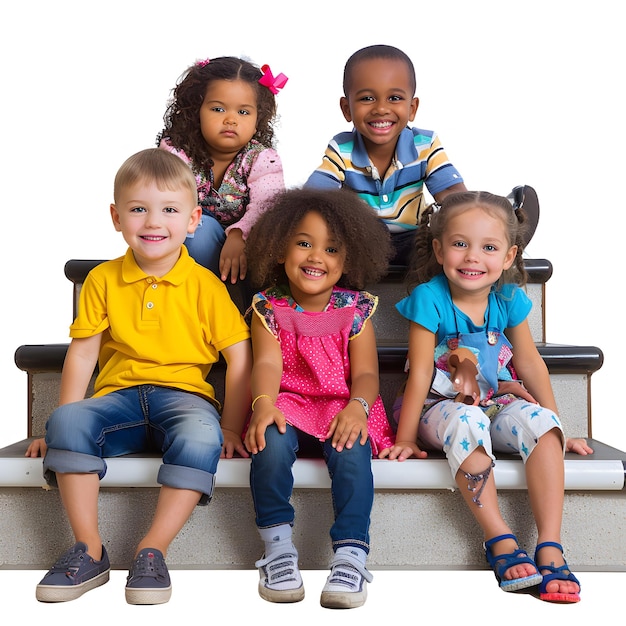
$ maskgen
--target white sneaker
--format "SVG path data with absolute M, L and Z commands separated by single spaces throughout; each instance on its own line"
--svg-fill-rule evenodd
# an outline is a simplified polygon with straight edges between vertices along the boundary
M 303 583 L 298 566 L 298 553 L 294 546 L 292 551 L 270 554 L 257 561 L 254 565 L 259 569 L 260 579 L 258 589 L 260 597 L 268 601 L 278 603 L 288 603 L 301 601 L 305 595 Z
M 323 608 L 355 608 L 361 606 L 365 603 L 367 596 L 366 585 L 373 580 L 373 576 L 359 559 L 348 553 L 343 552 L 340 554 L 336 554 L 331 564 L 331 570 L 321 594 L 320 603 Z

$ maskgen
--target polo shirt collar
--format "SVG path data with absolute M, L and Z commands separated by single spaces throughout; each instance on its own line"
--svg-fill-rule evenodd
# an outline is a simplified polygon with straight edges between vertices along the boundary
M 417 160 L 418 154 L 413 139 L 413 133 L 410 127 L 405 127 L 398 137 L 395 154 L 396 161 L 401 165 L 412 163 Z M 371 162 L 366 149 L 362 135 L 355 129 L 353 130 L 354 140 L 354 146 L 351 158 L 353 165 L 359 168 L 366 168 L 371 166 Z
M 156 279 L 160 281 L 166 281 L 173 285 L 180 285 L 186 280 L 190 272 L 196 263 L 190 256 L 185 246 L 181 246 L 181 253 L 179 259 L 171 270 L 164 276 Z M 147 275 L 136 263 L 132 249 L 128 247 L 122 262 L 122 279 L 127 283 L 134 283 L 145 279 Z

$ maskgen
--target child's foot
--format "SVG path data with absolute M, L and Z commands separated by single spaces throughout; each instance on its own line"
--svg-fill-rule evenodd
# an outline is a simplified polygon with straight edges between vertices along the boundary
M 578 580 L 570 570 L 564 558 L 562 546 L 555 542 L 544 542 L 537 545 L 535 557 L 539 569 L 543 576 L 543 580 L 539 588 L 540 599 L 551 602 L 572 603 L 580 601 L 580 584 Z
M 520 549 L 516 537 L 511 534 L 503 534 L 487 540 L 484 545 L 487 561 L 492 568 L 501 588 L 505 591 L 516 591 L 537 585 L 542 581 L 542 577 L 533 561 L 524 550 Z
M 109 579 L 110 564 L 106 550 L 102 546 L 102 555 L 100 561 L 95 561 L 87 552 L 88 548 L 85 543 L 78 542 L 59 558 L 37 586 L 36 591 L 36 599 L 41 602 L 62 602 L 76 599 L 88 591 L 106 583 Z
M 159 604 L 168 602 L 171 596 L 171 585 L 169 573 L 162 553 L 158 549 L 146 548 L 140 551 L 132 565 L 127 578 L 125 593 L 127 603 L 137 605 Z
M 303 583 L 298 566 L 298 552 L 292 544 L 290 551 L 273 553 L 258 560 L 255 565 L 259 570 L 260 578 L 258 587 L 259 595 L 267 601 L 278 603 L 289 603 L 301 601 L 305 596 Z
M 366 585 L 373 580 L 373 576 L 366 568 L 363 562 L 351 553 L 343 550 L 336 553 L 331 564 L 331 570 L 321 594 L 320 603 L 322 607 L 339 609 L 360 607 L 365 603 L 367 596 Z

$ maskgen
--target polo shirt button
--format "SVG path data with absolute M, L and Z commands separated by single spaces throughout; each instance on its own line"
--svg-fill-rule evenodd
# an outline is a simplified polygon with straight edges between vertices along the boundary
M 158 285 L 157 283 L 153 283 L 151 286 L 152 289 L 157 289 Z
M 152 302 L 147 302 L 146 306 L 148 310 L 149 309 L 155 308 L 154 307 L 154 303 Z
M 382 197 L 382 198 L 384 202 L 388 202 L 388 195 L 386 194 L 385 193 Z

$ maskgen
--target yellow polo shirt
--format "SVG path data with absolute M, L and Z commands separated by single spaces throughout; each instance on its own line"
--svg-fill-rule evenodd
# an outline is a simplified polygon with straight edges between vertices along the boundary
M 213 273 L 196 263 L 183 245 L 179 260 L 169 273 L 162 277 L 148 276 L 137 266 L 131 249 L 122 257 L 102 263 L 90 271 L 81 290 L 77 316 L 70 328 L 71 338 L 83 338 L 103 333 L 94 396 L 101 396 L 116 390 L 142 384 L 151 384 L 182 389 L 215 400 L 214 388 L 205 380 L 222 349 L 249 338 L 249 330 L 223 283 Z

